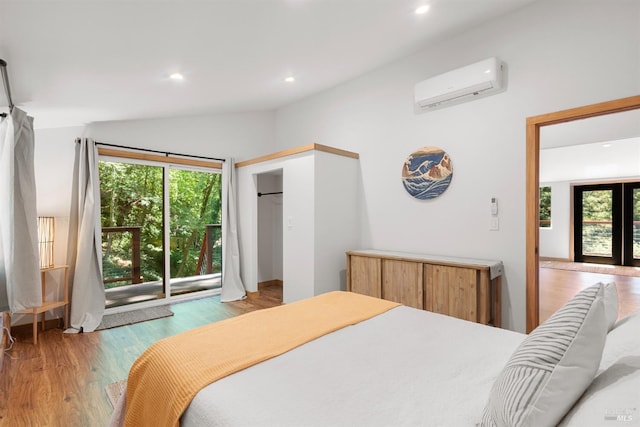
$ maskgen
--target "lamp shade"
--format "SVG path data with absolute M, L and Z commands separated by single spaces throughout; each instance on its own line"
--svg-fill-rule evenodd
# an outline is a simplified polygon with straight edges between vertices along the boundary
M 54 267 L 54 247 L 55 225 L 54 217 L 38 217 L 38 237 L 39 249 L 40 267 L 41 269 Z

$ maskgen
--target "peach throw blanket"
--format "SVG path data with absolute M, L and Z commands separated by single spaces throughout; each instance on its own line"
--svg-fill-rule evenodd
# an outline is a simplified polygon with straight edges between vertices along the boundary
M 181 415 L 200 389 L 217 380 L 258 363 L 279 355 L 324 335 L 383 313 L 400 304 L 348 292 L 332 292 L 305 300 L 273 308 L 253 312 L 207 325 L 158 341 L 148 348 L 135 362 L 129 373 L 126 396 L 125 426 L 178 426 Z

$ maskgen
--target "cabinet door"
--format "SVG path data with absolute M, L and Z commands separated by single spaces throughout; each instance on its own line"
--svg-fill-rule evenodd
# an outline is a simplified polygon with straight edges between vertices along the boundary
M 476 269 L 446 266 L 425 264 L 424 269 L 425 273 L 426 310 L 476 322 L 478 321 L 477 308 L 477 279 L 478 273 Z
M 398 302 L 404 305 L 416 308 L 423 309 L 423 263 L 383 259 L 383 266 L 382 297 L 387 300 Z
M 350 285 L 349 290 L 354 292 L 379 298 L 381 298 L 381 259 L 354 255 L 350 255 L 350 259 L 349 272 L 350 276 L 349 281 Z

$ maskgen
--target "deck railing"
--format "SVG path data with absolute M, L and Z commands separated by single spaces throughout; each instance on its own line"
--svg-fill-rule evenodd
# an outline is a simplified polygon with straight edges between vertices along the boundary
M 118 282 L 129 281 L 133 284 L 138 284 L 143 282 L 143 279 L 141 275 L 141 258 L 140 253 L 141 231 L 142 227 L 138 226 L 122 226 L 118 227 L 103 227 L 102 232 L 107 238 L 102 240 L 110 242 L 110 233 L 131 233 L 131 261 L 130 276 L 105 278 L 104 281 L 105 284 Z
M 209 224 L 205 226 L 205 234 L 202 242 L 201 249 L 196 269 L 194 275 L 212 274 L 217 271 L 221 271 L 222 257 L 221 248 L 222 250 L 222 245 L 221 224 Z
M 120 282 L 135 284 L 139 284 L 144 282 L 144 278 L 141 273 L 141 226 L 120 226 L 116 227 L 102 227 L 103 238 L 103 242 L 105 246 L 103 257 L 108 258 L 112 247 L 113 235 L 117 233 L 131 233 L 131 245 L 130 256 L 120 255 L 124 259 L 120 261 L 125 265 L 115 267 L 108 272 L 104 261 L 105 268 L 104 275 L 104 284 L 108 284 Z M 201 246 L 198 261 L 193 276 L 196 276 L 221 272 L 222 264 L 222 245 L 221 224 L 206 224 Z

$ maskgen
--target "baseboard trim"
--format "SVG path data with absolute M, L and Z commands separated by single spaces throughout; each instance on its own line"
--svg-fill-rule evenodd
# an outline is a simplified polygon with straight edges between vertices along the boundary
M 32 334 L 33 328 L 33 323 L 27 323 L 13 326 L 12 324 L 11 330 L 13 335 L 19 334 L 20 335 L 28 335 Z M 45 330 L 54 329 L 59 329 L 63 327 L 63 318 L 56 318 L 52 319 L 45 319 Z M 42 322 L 38 320 L 38 327 L 41 332 L 42 325 L 41 327 Z
M 283 281 L 278 279 L 274 279 L 274 280 L 265 281 L 261 282 L 258 283 L 258 291 L 266 287 L 273 286 L 283 286 Z
M 549 261 L 568 262 L 573 262 L 573 260 L 569 258 L 563 258 L 545 257 L 539 257 L 539 261 Z

